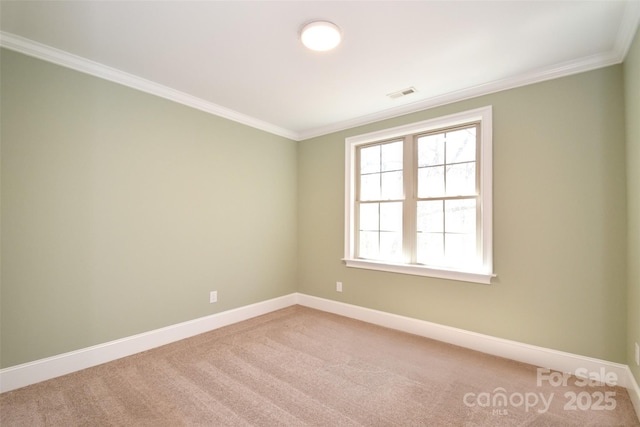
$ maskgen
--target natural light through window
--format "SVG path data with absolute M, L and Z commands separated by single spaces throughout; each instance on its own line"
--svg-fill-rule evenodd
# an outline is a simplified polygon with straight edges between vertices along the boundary
M 492 157 L 491 106 L 480 109 L 346 139 L 346 222 L 345 261 L 347 266 L 484 283 L 489 283 L 493 276 L 492 259 Z

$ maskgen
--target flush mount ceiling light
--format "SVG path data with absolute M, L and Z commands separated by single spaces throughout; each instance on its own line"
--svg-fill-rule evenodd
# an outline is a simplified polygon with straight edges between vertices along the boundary
M 300 35 L 302 43 L 308 48 L 315 51 L 327 51 L 336 47 L 341 41 L 341 30 L 334 24 L 327 21 L 315 21 L 304 25 L 301 31 Z

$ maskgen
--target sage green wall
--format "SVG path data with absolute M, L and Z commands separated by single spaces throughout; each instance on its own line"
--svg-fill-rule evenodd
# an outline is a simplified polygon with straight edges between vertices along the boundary
M 638 239 L 639 179 L 638 96 L 638 38 L 624 67 L 616 66 L 485 96 L 297 143 L 149 95 L 2 49 L 1 89 L 2 197 L 1 367 L 12 366 L 297 291 L 550 348 L 630 364 L 628 340 L 638 339 Z M 487 105 L 494 106 L 494 230 L 496 279 L 491 286 L 345 268 L 343 264 L 344 144 L 345 137 Z M 624 95 L 627 101 L 627 143 L 629 184 L 629 286 L 627 290 L 627 197 L 625 164 Z M 208 304 L 208 291 L 219 291 L 220 303 Z M 335 293 L 335 281 L 344 282 L 344 293 Z
M 627 362 L 631 369 L 638 384 L 640 384 L 640 368 L 634 362 L 634 343 L 640 344 L 640 31 L 637 31 L 634 41 L 624 63 L 626 119 L 627 154 L 628 236 L 628 341 L 627 351 L 628 357 Z
M 297 143 L 144 93 L 3 49 L 1 53 L 2 230 L 1 365 L 6 367 L 113 340 L 294 292 L 296 288 Z M 219 303 L 208 304 L 209 290 L 218 290 Z
M 626 197 L 624 107 L 622 65 L 607 68 L 493 94 L 304 141 L 299 144 L 298 162 L 299 178 L 299 292 L 518 341 L 626 364 Z M 347 268 L 342 264 L 344 227 L 344 141 L 346 137 L 480 107 L 493 104 L 494 158 L 494 253 L 496 278 L 492 285 L 485 285 Z M 343 281 L 343 293 L 335 292 L 335 281 Z

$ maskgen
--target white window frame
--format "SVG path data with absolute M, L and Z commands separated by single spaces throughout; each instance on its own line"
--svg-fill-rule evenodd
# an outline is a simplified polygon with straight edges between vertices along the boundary
M 486 106 L 481 108 L 384 130 L 346 138 L 345 145 L 345 253 L 343 260 L 347 267 L 375 270 L 471 282 L 486 284 L 490 284 L 492 278 L 496 276 L 493 271 L 492 188 L 492 106 Z M 395 263 L 355 258 L 356 224 L 355 213 L 357 172 L 356 167 L 356 150 L 363 145 L 403 137 L 412 134 L 428 132 L 479 121 L 481 123 L 479 160 L 480 168 L 479 181 L 481 218 L 478 232 L 481 236 L 482 264 L 474 270 L 467 270 L 436 268 L 415 264 Z

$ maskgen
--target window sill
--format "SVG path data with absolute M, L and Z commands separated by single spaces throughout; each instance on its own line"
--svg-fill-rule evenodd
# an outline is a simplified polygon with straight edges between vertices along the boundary
M 347 267 L 357 268 L 381 271 L 429 277 L 470 282 L 484 284 L 490 284 L 492 278 L 497 276 L 495 274 L 482 272 L 471 272 L 431 268 L 422 266 L 405 264 L 395 264 L 368 260 L 356 259 L 343 259 Z

